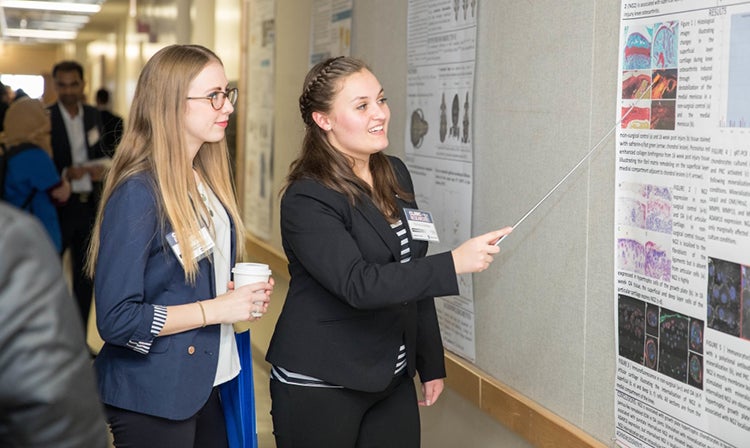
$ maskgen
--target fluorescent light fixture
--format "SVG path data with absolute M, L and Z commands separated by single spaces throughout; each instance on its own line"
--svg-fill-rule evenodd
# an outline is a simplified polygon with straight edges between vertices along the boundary
M 82 13 L 93 14 L 99 12 L 101 9 L 101 5 L 97 4 L 88 4 L 68 2 L 34 1 L 4 0 L 0 0 L 0 7 L 12 9 L 25 9 L 51 11 L 61 11 L 75 13 Z
M 6 28 L 3 36 L 6 37 L 31 38 L 36 39 L 68 40 L 74 40 L 77 36 L 77 31 L 38 30 L 34 29 Z

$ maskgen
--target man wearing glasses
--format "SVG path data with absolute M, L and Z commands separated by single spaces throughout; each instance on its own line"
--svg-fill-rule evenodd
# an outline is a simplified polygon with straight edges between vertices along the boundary
M 60 175 L 70 181 L 72 193 L 68 203 L 58 208 L 62 237 L 62 251 L 70 250 L 71 260 L 73 292 L 77 302 L 85 330 L 87 326 L 93 288 L 92 283 L 85 273 L 85 265 L 88 243 L 96 214 L 104 173 L 110 159 L 103 146 L 101 116 L 96 108 L 82 103 L 85 85 L 82 66 L 74 61 L 62 61 L 54 66 L 52 74 L 58 102 L 48 107 L 52 124 L 51 135 L 54 162 Z

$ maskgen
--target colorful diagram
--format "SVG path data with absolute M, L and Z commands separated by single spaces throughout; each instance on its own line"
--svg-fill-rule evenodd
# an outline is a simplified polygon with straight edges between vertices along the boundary
M 675 130 L 676 103 L 678 84 L 678 42 L 679 24 L 675 21 L 657 23 L 652 26 L 625 27 L 625 46 L 623 50 L 623 68 L 621 92 L 622 103 L 621 110 L 621 128 L 629 129 Z

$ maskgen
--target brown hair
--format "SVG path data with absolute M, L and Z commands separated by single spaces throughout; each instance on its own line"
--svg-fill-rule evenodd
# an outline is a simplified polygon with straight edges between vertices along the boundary
M 365 194 L 370 196 L 374 203 L 384 216 L 390 219 L 395 219 L 399 213 L 395 195 L 411 200 L 412 195 L 404 191 L 399 184 L 391 164 L 386 155 L 381 152 L 370 155 L 369 166 L 373 179 L 372 188 L 355 174 L 352 168 L 353 162 L 350 157 L 333 147 L 328 141 L 325 133 L 315 122 L 312 117 L 313 112 L 329 113 L 336 95 L 340 92 L 347 77 L 369 69 L 363 61 L 349 57 L 341 56 L 318 63 L 307 74 L 299 101 L 300 112 L 306 128 L 300 156 L 291 165 L 284 190 L 294 181 L 303 178 L 315 179 L 327 187 L 345 195 L 353 205 Z

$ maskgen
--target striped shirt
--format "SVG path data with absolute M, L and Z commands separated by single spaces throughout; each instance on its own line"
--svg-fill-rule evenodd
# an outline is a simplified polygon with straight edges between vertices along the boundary
M 342 386 L 332 384 L 317 378 L 290 371 L 279 366 L 274 365 L 271 369 L 271 379 L 280 381 L 287 384 L 309 387 L 332 388 L 342 388 Z M 390 226 L 399 238 L 401 247 L 400 254 L 400 262 L 405 263 L 411 261 L 411 254 L 407 232 L 403 222 L 400 220 Z M 402 343 L 399 347 L 394 370 L 394 376 L 402 373 L 406 367 L 406 345 Z

